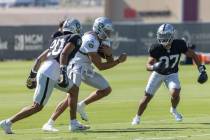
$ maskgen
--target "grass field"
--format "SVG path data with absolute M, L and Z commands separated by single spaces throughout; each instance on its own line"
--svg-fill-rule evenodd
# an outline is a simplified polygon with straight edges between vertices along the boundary
M 136 113 L 139 100 L 144 94 L 144 90 L 149 74 L 145 69 L 146 57 L 130 57 L 127 62 L 116 67 L 116 68 L 101 72 L 109 81 L 112 86 L 113 91 L 111 95 L 98 102 L 91 104 L 86 108 L 89 116 L 89 124 L 92 128 L 85 132 L 80 132 L 74 133 L 68 131 L 68 127 L 69 119 L 67 110 L 57 121 L 55 126 L 61 130 L 56 133 L 50 133 L 42 132 L 40 128 L 48 119 L 55 107 L 57 103 L 65 97 L 65 94 L 55 89 L 54 92 L 46 107 L 40 113 L 21 121 L 17 122 L 13 127 L 13 129 L 16 134 L 12 135 L 5 135 L 1 129 L 0 132 L 0 140 L 83 140 L 164 140 L 196 140 L 200 139 L 205 140 L 210 140 L 210 91 L 209 80 L 206 84 L 201 85 L 196 82 L 198 74 L 198 72 L 195 66 L 180 66 L 180 72 L 179 74 L 182 87 L 181 100 L 179 108 L 184 117 L 184 121 L 177 123 L 169 112 L 170 104 L 170 97 L 166 88 L 163 85 L 158 91 L 142 117 L 142 123 L 138 126 L 134 127 L 130 125 L 132 119 Z M 33 62 L 31 61 L 8 61 L 4 62 L 0 62 L 0 120 L 4 119 L 14 114 L 26 105 L 30 105 L 32 102 L 33 90 L 28 90 L 25 86 L 25 82 Z M 82 84 L 79 96 L 80 100 L 88 96 L 90 92 L 95 89 Z M 208 70 L 210 70 L 210 66 L 206 66 Z

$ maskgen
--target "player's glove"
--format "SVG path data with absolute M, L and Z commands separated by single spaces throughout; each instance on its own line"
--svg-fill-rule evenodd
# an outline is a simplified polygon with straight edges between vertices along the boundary
M 158 61 L 160 62 L 156 62 L 152 67 L 152 70 L 160 73 L 163 73 L 165 69 L 165 62 L 163 61 Z
M 32 70 L 31 71 L 29 77 L 27 78 L 26 85 L 28 89 L 32 89 L 36 88 L 37 82 L 36 81 L 36 77 L 37 73 Z
M 204 65 L 200 65 L 198 68 L 199 72 L 200 73 L 197 81 L 201 84 L 205 83 L 208 79 L 208 76 L 205 70 L 206 70 L 206 67 Z
M 61 87 L 66 88 L 69 84 L 67 73 L 67 66 L 61 66 L 60 69 L 60 79 L 58 85 Z

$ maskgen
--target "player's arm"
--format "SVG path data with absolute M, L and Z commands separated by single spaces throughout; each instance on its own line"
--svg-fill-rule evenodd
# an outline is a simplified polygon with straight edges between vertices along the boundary
M 156 61 L 156 59 L 150 56 L 149 55 L 148 60 L 146 66 L 147 71 L 153 71 L 153 66 Z
M 126 61 L 127 57 L 127 56 L 126 54 L 122 54 L 115 60 L 106 62 L 102 62 L 102 60 L 100 56 L 99 56 L 97 52 L 89 52 L 88 55 L 90 59 L 96 67 L 100 70 L 104 70 L 109 69 L 125 61 Z
M 166 69 L 165 66 L 165 62 L 163 61 L 156 62 L 158 61 L 154 58 L 150 56 L 149 56 L 146 66 L 147 71 L 151 71 L 162 72 Z
M 68 61 L 68 57 L 73 50 L 74 50 L 76 46 L 81 46 L 81 37 L 78 35 L 72 34 L 67 40 L 67 42 L 62 51 L 60 55 L 60 65 L 62 66 L 67 65 Z
M 32 89 L 36 88 L 36 78 L 37 72 L 39 69 L 42 63 L 43 62 L 47 59 L 47 55 L 49 51 L 49 49 L 46 50 L 40 55 L 36 58 L 34 66 L 33 66 L 29 75 L 27 79 L 26 84 L 27 88 Z
M 191 57 L 193 59 L 197 66 L 200 66 L 201 64 L 201 63 L 197 55 L 196 54 L 192 49 L 188 48 L 187 52 L 184 54 L 188 57 Z
M 191 57 L 192 57 L 192 58 L 196 64 L 198 68 L 199 73 L 200 73 L 197 81 L 202 84 L 203 83 L 204 83 L 208 80 L 208 76 L 206 72 L 206 68 L 205 65 L 202 65 L 198 57 L 195 52 L 191 49 L 188 48 L 187 52 L 186 53 L 185 52 L 186 56 Z
M 32 69 L 32 71 L 38 72 L 36 71 L 38 71 L 40 67 L 42 62 L 43 62 L 47 59 L 47 55 L 49 51 L 49 49 L 46 50 L 36 58 L 35 63 Z
M 68 57 L 70 53 L 74 50 L 75 46 L 75 44 L 71 42 L 70 42 L 66 44 L 60 55 L 60 75 L 59 86 L 64 87 L 64 88 L 68 86 L 69 82 L 68 83 L 67 69 Z
M 70 53 L 74 50 L 75 46 L 73 43 L 69 42 L 70 43 L 67 43 L 61 53 L 60 58 L 60 64 L 61 66 L 64 65 L 62 66 L 67 65 L 68 61 L 68 57 Z
M 107 62 L 113 62 L 114 60 L 113 56 L 112 55 L 110 56 L 106 56 L 106 58 L 105 58 Z

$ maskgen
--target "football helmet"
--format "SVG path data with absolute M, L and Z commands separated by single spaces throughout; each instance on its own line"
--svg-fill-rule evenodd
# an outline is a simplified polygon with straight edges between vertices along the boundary
M 174 27 L 170 24 L 163 24 L 158 28 L 157 33 L 157 39 L 159 43 L 163 45 L 166 49 L 170 49 L 170 45 L 172 42 L 174 38 L 175 31 Z
M 105 40 L 107 38 L 111 37 L 111 33 L 113 32 L 113 25 L 111 19 L 110 19 L 106 17 L 100 17 L 96 19 L 95 20 L 93 26 L 93 31 L 97 33 L 98 37 L 103 40 Z
M 67 18 L 63 24 L 63 32 L 70 32 L 76 34 L 80 34 L 82 29 L 80 22 L 76 19 L 74 18 L 68 18 L 68 20 Z

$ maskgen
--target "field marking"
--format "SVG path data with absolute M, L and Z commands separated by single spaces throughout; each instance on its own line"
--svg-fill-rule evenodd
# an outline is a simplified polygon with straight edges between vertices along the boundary
M 114 125 L 129 124 L 131 124 L 131 120 L 130 122 L 123 122 L 119 123 L 121 122 L 117 123 L 98 123 L 94 124 L 95 126 L 102 125 L 111 125 L 109 124 Z M 151 120 L 143 121 L 143 124 L 138 125 L 141 126 L 148 123 L 155 122 L 163 122 L 171 120 L 172 119 L 163 119 L 159 120 Z M 30 130 L 41 130 L 41 126 L 40 128 L 35 128 L 21 129 L 15 129 L 19 131 L 20 130 L 27 130 L 25 131 Z M 58 126 L 55 127 L 57 128 L 68 128 L 68 122 L 66 125 Z M 196 117 L 197 119 L 200 118 L 209 118 L 209 115 L 203 114 L 204 115 L 200 117 Z M 191 119 L 195 117 L 190 117 L 187 119 Z M 88 125 L 90 124 L 91 126 L 91 121 L 87 123 L 89 124 Z M 131 127 L 133 126 L 131 125 L 130 125 Z
M 101 123 L 93 124 L 96 126 L 101 125 L 99 126 L 103 125 L 107 126 L 105 125 L 111 125 L 109 124 L 114 125 L 118 125 L 127 124 L 131 124 L 131 122 L 123 122 L 119 123 Z M 141 125 L 142 124 L 138 125 L 141 126 L 145 124 L 147 123 L 154 122 L 164 122 L 170 120 L 168 119 L 164 119 L 160 120 L 156 120 L 152 121 L 153 120 L 147 121 L 142 122 L 145 123 Z M 40 128 L 35 128 L 21 129 L 14 129 L 19 131 L 20 130 L 28 131 L 33 130 L 41 130 L 41 126 Z M 60 126 L 57 126 L 55 127 L 59 129 L 60 128 L 68 128 L 68 124 Z M 90 122 L 88 122 L 88 125 L 92 123 Z M 132 125 L 129 126 L 132 127 Z
M 183 138 L 196 137 L 209 136 L 210 136 L 210 134 L 208 133 L 206 134 L 195 135 L 191 135 L 183 136 L 184 135 L 180 136 L 168 137 L 154 137 L 156 138 L 152 137 L 150 137 L 144 138 L 142 137 L 133 139 L 136 140 L 167 140 L 179 138 Z

